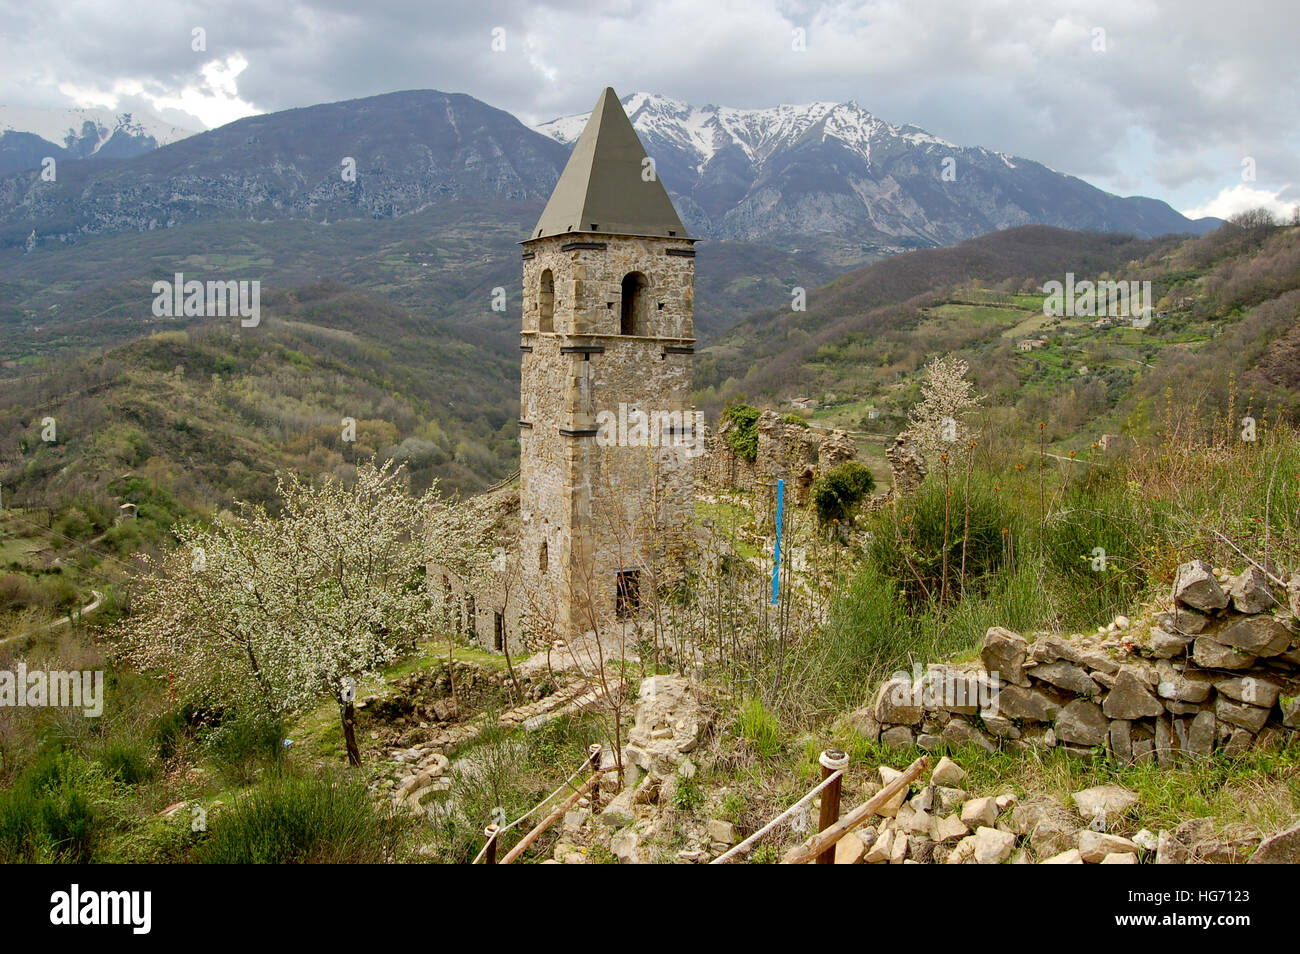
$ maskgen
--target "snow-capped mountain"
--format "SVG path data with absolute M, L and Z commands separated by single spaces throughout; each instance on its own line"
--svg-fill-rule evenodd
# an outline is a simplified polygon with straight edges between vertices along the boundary
M 519 215 L 513 203 L 545 203 L 587 118 L 574 115 L 531 129 L 509 114 L 463 94 L 415 90 L 252 116 L 200 134 L 90 110 L 36 120 L 10 111 L 1 112 L 0 171 L 0 247 L 26 247 L 35 231 L 37 242 L 61 242 L 79 234 L 171 227 L 210 218 L 386 219 L 457 201 L 501 203 L 502 217 Z M 693 106 L 641 92 L 623 102 L 691 234 L 758 241 L 781 247 L 814 248 L 846 265 L 909 247 L 949 244 L 1008 227 L 1029 224 L 1151 235 L 1205 230 L 1158 200 L 1116 197 L 1030 160 L 948 143 L 916 127 L 891 125 L 849 101 L 751 110 Z M 50 189 L 38 174 L 42 158 L 47 155 L 90 159 L 59 170 L 60 188 Z M 340 176 L 340 156 L 356 159 L 355 179 Z
M 852 101 L 844 103 L 818 102 L 800 106 L 784 105 L 761 109 L 743 109 L 713 106 L 697 107 L 650 93 L 634 93 L 621 101 L 641 137 L 658 139 L 696 157 L 696 171 L 702 174 L 707 163 L 727 147 L 738 147 L 750 161 L 761 162 L 781 148 L 791 145 L 816 127 L 822 137 L 834 136 L 869 160 L 872 135 L 885 134 L 918 143 L 930 143 L 955 149 L 955 146 L 914 127 L 896 127 L 878 119 Z M 537 131 L 567 145 L 575 142 L 590 114 L 580 114 L 561 118 L 535 127 Z
M 194 131 L 176 126 L 150 114 L 86 108 L 49 109 L 28 109 L 0 106 L 0 174 L 34 168 L 46 157 L 82 159 L 98 156 L 105 158 L 127 158 L 144 153 L 192 135 Z
M 1129 231 L 1144 235 L 1201 230 L 1162 202 L 1116 197 L 1033 161 L 982 148 L 957 146 L 914 126 L 889 124 L 852 101 L 750 109 L 710 106 L 698 107 L 651 93 L 635 93 L 621 100 L 688 226 L 696 235 L 758 238 L 776 233 L 856 235 L 868 241 L 908 245 L 946 244 L 1009 226 L 1038 223 L 1074 228 Z M 537 132 L 570 146 L 582 131 L 587 114 L 564 117 L 535 127 Z

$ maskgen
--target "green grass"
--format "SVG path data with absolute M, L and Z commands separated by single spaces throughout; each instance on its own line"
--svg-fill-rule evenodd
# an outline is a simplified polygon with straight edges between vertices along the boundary
M 405 835 L 400 821 L 388 817 L 360 779 L 324 776 L 274 778 L 256 787 L 244 798 L 210 817 L 208 835 L 197 850 L 195 859 L 203 863 L 230 864 L 266 864 L 311 863 L 333 864 L 382 863 L 395 860 Z

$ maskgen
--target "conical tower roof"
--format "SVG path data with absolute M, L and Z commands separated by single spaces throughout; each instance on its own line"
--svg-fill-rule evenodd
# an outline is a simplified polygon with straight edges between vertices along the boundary
M 542 214 L 529 239 L 580 232 L 615 233 L 629 235 L 687 238 L 686 232 L 661 182 L 656 178 L 646 182 L 643 178 L 644 149 L 612 87 L 604 88 Z

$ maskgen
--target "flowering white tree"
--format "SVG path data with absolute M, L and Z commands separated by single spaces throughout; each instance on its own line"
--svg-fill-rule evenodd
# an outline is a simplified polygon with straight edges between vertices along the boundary
M 334 478 L 312 487 L 290 473 L 277 479 L 284 510 L 274 517 L 261 507 L 241 503 L 237 516 L 204 526 L 188 525 L 177 528 L 178 545 L 158 560 L 146 560 L 153 572 L 124 627 L 123 649 L 137 667 L 169 672 L 185 691 L 205 701 L 224 704 L 254 701 L 276 715 L 298 711 L 327 695 L 337 698 L 349 763 L 361 764 L 354 728 L 353 699 L 357 682 L 411 648 L 428 627 L 429 611 L 418 532 L 437 492 L 432 488 L 420 499 L 409 496 L 400 469 L 371 462 L 359 467 L 354 485 L 346 486 Z
M 966 379 L 969 369 L 967 362 L 950 354 L 934 359 L 926 365 L 921 387 L 923 399 L 910 409 L 908 431 L 929 458 L 952 451 L 956 447 L 963 447 L 971 440 L 970 417 L 982 402 L 984 396 L 975 394 L 973 383 Z

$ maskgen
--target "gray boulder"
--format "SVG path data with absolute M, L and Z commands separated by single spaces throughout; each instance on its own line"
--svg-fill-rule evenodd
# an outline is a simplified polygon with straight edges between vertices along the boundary
M 1300 864 L 1300 824 L 1290 829 L 1270 836 L 1262 841 L 1259 847 L 1249 860 L 1249 864 Z
M 1192 659 L 1195 664 L 1204 668 L 1210 668 L 1234 670 L 1250 668 L 1257 661 L 1254 655 L 1227 645 L 1208 635 L 1197 636 L 1193 645 Z
M 1115 685 L 1107 695 L 1102 708 L 1106 718 L 1128 720 L 1158 716 L 1163 710 L 1163 705 L 1148 690 L 1146 681 L 1128 669 L 1124 669 L 1117 675 Z
M 990 627 L 987 631 L 981 649 L 981 659 L 986 670 L 990 673 L 996 672 L 1005 684 L 1028 685 L 1024 670 L 1029 644 L 1022 637 L 1015 633 L 1000 627 Z
M 1057 716 L 1054 726 L 1057 738 L 1063 741 L 1084 746 L 1092 746 L 1103 745 L 1106 741 L 1109 729 L 1109 721 L 1103 713 L 1102 708 L 1094 703 L 1083 700 L 1077 700 L 1064 707 Z
M 1266 575 L 1258 567 L 1251 566 L 1230 580 L 1229 592 L 1233 607 L 1239 612 L 1247 614 L 1261 613 L 1280 604 L 1274 593 L 1274 588 Z
M 1219 643 L 1259 657 L 1270 657 L 1285 652 L 1290 644 L 1292 636 L 1290 631 L 1280 620 L 1268 615 L 1237 618 L 1221 629 L 1215 638 Z
M 1196 560 L 1181 565 L 1178 570 L 1174 586 L 1174 597 L 1180 604 L 1205 612 L 1210 612 L 1228 607 L 1229 598 L 1220 585 L 1210 565 L 1204 561 Z

